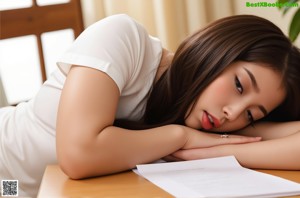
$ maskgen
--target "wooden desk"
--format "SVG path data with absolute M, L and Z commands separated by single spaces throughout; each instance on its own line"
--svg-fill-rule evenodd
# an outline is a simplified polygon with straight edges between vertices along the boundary
M 153 197 L 157 198 L 161 197 L 165 198 L 174 197 L 145 179 L 137 175 L 131 171 L 126 172 L 113 175 L 94 178 L 82 180 L 72 180 L 67 177 L 61 170 L 57 165 L 51 165 L 46 168 L 41 185 L 39 191 L 38 198 L 42 198 L 53 197 L 57 198 L 64 197 L 109 197 L 111 198 L 116 197 L 120 197 L 124 198 L 129 197 Z M 277 176 L 294 181 L 300 183 L 300 171 L 290 171 L 268 170 L 259 170 L 259 171 Z M 296 197 L 300 197 L 300 196 L 293 196 Z

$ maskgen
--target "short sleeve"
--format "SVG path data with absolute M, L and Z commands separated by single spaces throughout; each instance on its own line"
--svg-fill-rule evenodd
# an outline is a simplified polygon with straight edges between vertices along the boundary
M 142 61 L 142 55 L 145 50 L 145 39 L 149 38 L 149 36 L 145 29 L 131 18 L 123 13 L 118 15 L 114 15 L 101 20 L 90 26 L 76 39 L 72 45 L 61 57 L 57 62 L 57 65 L 64 75 L 67 75 L 72 65 L 76 65 L 88 67 L 96 69 L 106 73 L 112 78 L 117 85 L 121 94 L 126 84 L 134 73 L 135 69 Z

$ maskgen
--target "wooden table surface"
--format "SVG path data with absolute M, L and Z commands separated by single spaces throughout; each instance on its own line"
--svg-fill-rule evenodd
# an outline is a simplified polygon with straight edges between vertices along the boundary
M 112 175 L 93 178 L 81 180 L 72 180 L 67 177 L 61 170 L 58 165 L 49 165 L 46 169 L 43 178 L 39 191 L 38 198 L 42 198 L 53 197 L 57 198 L 64 197 L 107 197 L 111 198 L 118 197 L 126 198 L 141 197 L 149 197 L 154 198 L 165 197 L 163 198 L 174 197 L 145 179 L 130 171 L 125 172 Z M 258 170 L 258 171 L 270 174 L 284 178 L 295 182 L 300 183 L 300 171 L 291 171 L 269 170 Z M 294 196 L 292 197 L 300 197 L 300 196 Z

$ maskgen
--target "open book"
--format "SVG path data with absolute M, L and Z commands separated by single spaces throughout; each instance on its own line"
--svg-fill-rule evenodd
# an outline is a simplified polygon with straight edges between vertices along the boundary
M 241 166 L 233 156 L 229 156 L 227 157 L 223 157 L 207 159 L 189 161 L 165 163 L 160 163 L 141 165 L 137 165 L 137 170 L 139 174 L 153 183 L 176 197 L 186 197 L 190 198 L 197 197 L 231 197 L 280 197 L 300 194 L 300 184 L 278 177 L 248 169 Z

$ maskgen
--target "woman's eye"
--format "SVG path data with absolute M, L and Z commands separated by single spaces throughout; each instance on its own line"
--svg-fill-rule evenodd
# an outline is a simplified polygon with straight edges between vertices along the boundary
M 243 88 L 238 78 L 237 77 L 236 75 L 235 78 L 235 84 L 236 88 L 239 92 L 240 93 L 242 94 L 243 92 Z
M 254 121 L 253 115 L 252 114 L 250 110 L 247 110 L 247 118 L 250 124 L 253 125 Z

